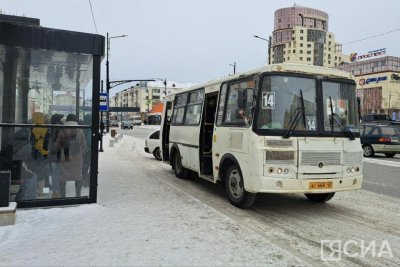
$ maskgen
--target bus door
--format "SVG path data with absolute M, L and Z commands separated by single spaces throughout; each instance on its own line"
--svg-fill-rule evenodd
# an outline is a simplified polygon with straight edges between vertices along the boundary
M 213 171 L 212 156 L 212 151 L 214 124 L 215 120 L 216 106 L 218 96 L 218 92 L 210 94 L 205 95 L 204 105 L 200 133 L 200 138 L 199 142 L 200 146 L 199 152 L 200 164 L 200 168 L 201 174 L 206 175 L 212 175 Z
M 161 128 L 162 130 L 161 140 L 162 154 L 163 161 L 169 161 L 169 136 L 171 120 L 172 112 L 172 101 L 166 101 L 163 116 L 163 123 Z

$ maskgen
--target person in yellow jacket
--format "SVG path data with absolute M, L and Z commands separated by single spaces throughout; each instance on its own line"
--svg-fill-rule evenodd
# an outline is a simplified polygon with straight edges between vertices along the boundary
M 36 160 L 40 157 L 46 158 L 49 154 L 48 149 L 49 136 L 48 129 L 43 127 L 34 127 L 33 126 L 32 133 L 33 155 Z M 33 115 L 33 122 L 38 125 L 43 124 L 44 122 L 44 117 L 43 113 L 39 112 L 35 112 Z
M 31 163 L 31 168 L 33 172 L 37 175 L 37 192 L 39 197 L 43 196 L 44 191 L 44 187 L 49 187 L 49 165 L 48 161 L 50 134 L 49 130 L 45 127 L 33 127 L 31 133 L 32 152 L 34 160 Z M 33 121 L 36 125 L 40 125 L 45 123 L 45 118 L 42 112 L 35 112 L 32 116 Z

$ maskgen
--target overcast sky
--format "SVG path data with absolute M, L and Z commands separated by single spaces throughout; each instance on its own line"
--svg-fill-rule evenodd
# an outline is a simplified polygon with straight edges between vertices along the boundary
M 125 38 L 111 39 L 110 62 L 110 80 L 143 79 L 158 77 L 179 82 L 201 83 L 233 73 L 233 67 L 229 65 L 237 62 L 237 71 L 245 71 L 259 67 L 267 63 L 267 42 L 252 37 L 253 33 L 266 38 L 272 34 L 275 10 L 296 4 L 325 11 L 329 16 L 329 30 L 335 34 L 336 41 L 343 44 L 390 31 L 400 29 L 400 0 L 353 0 L 349 1 L 307 0 L 298 1 L 234 0 L 201 0 L 196 1 L 184 0 L 91 0 L 98 33 L 105 36 L 108 31 L 111 36 L 126 34 Z M 88 0 L 0 0 L 0 9 L 7 14 L 39 18 L 43 27 L 55 28 L 92 33 L 96 33 Z M 400 30 L 383 36 L 343 46 L 343 53 L 348 54 L 355 52 L 363 53 L 385 47 L 388 55 L 400 57 Z M 105 57 L 102 63 L 102 79 L 105 79 Z M 112 89 L 118 91 L 124 89 L 127 85 Z

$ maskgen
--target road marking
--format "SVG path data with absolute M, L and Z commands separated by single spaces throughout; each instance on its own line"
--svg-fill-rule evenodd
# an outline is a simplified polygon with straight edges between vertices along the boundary
M 400 167 L 400 162 L 396 162 L 392 161 L 383 160 L 368 158 L 363 158 L 364 162 L 366 162 L 376 164 L 387 166 L 394 167 Z

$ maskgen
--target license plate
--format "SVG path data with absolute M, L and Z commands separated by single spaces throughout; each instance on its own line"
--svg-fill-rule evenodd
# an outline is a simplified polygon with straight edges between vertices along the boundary
M 331 189 L 332 187 L 332 182 L 310 182 L 309 185 L 309 189 Z

